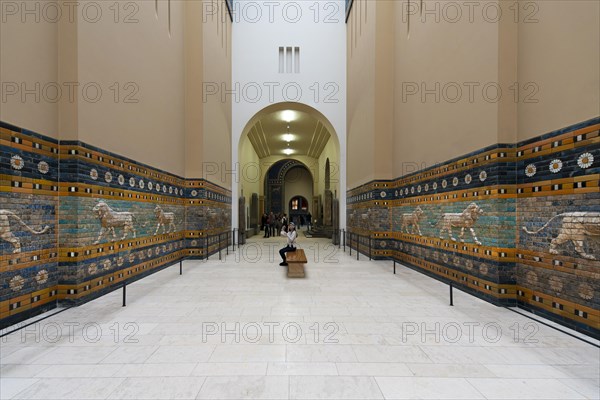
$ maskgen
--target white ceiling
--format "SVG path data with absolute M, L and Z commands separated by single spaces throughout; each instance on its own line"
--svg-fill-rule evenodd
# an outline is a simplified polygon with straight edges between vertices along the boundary
M 270 156 L 287 155 L 283 152 L 288 146 L 284 136 L 288 133 L 288 124 L 290 133 L 293 139 L 289 142 L 289 148 L 295 151 L 289 156 L 300 155 L 304 155 L 316 158 L 320 156 L 331 135 L 325 125 L 314 116 L 308 113 L 300 111 L 291 111 L 287 110 L 273 112 L 263 116 L 248 130 L 248 136 L 259 158 L 264 158 Z M 286 120 L 290 120 L 289 124 Z

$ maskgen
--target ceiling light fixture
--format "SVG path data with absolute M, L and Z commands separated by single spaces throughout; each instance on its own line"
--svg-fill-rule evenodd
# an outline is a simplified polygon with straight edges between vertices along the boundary
M 294 137 L 291 133 L 290 135 L 290 126 L 288 122 L 287 127 L 287 133 L 283 135 L 283 138 L 288 144 L 289 147 L 289 143 L 294 139 Z
M 295 120 L 296 118 L 296 114 L 294 111 L 290 110 L 286 110 L 281 112 L 281 119 L 289 123 L 290 122 Z
M 294 151 L 292 149 L 288 148 L 287 148 L 283 150 L 284 153 L 289 156 L 289 155 L 293 154 Z

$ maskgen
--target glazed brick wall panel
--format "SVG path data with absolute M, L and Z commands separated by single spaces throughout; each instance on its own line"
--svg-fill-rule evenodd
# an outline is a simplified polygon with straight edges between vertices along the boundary
M 35 314 L 55 306 L 56 300 L 55 289 L 59 279 L 58 271 L 57 228 L 58 188 L 58 143 L 53 139 L 0 122 L 0 211 L 2 215 L 1 226 L 8 240 L 0 240 L 0 328 L 19 321 L 21 313 Z M 24 224 L 40 234 L 32 234 L 16 218 L 20 218 Z
M 516 199 L 492 199 L 478 202 L 477 203 L 485 213 L 480 216 L 474 228 L 480 241 L 486 246 L 510 248 L 515 246 L 515 221 Z M 403 214 L 413 214 L 418 206 L 424 212 L 419 226 L 423 236 L 448 238 L 447 232 L 440 233 L 442 224 L 441 217 L 444 213 L 462 213 L 472 201 L 461 202 L 430 204 L 424 204 L 417 206 L 410 205 L 392 208 L 392 232 L 402 232 Z M 464 233 L 464 242 L 473 243 L 473 239 L 468 231 Z M 459 240 L 460 229 L 454 227 L 453 232 L 455 238 Z M 413 226 L 407 226 L 404 230 L 411 229 Z
M 0 201 L 2 205 L 1 209 L 13 213 L 17 216 L 30 227 L 36 231 L 40 231 L 49 226 L 47 233 L 39 235 L 33 235 L 26 230 L 13 218 L 9 218 L 12 234 L 19 240 L 22 253 L 34 251 L 56 249 L 56 208 L 57 200 L 55 196 L 38 195 L 18 193 L 0 193 Z M 0 243 L 0 251 L 4 254 L 11 254 L 14 250 L 14 246 L 5 240 Z
M 60 206 L 60 214 L 61 228 L 60 243 L 62 247 L 82 247 L 94 245 L 98 238 L 102 227 L 99 218 L 92 209 L 101 201 L 105 203 L 116 212 L 128 212 L 133 215 L 134 227 L 137 238 L 154 236 L 158 222 L 154 211 L 157 204 L 153 203 L 118 200 L 70 197 L 62 200 Z M 184 205 L 171 205 L 159 204 L 164 212 L 173 214 L 175 228 L 166 225 L 161 225 L 158 234 L 163 234 L 170 230 L 174 232 L 180 232 L 184 229 L 185 214 Z M 115 228 L 115 237 L 112 233 L 104 234 L 99 243 L 122 239 L 124 232 L 123 228 Z M 133 234 L 129 231 L 125 239 L 133 239 Z
M 61 279 L 59 283 L 59 297 L 61 301 L 77 304 L 105 293 L 127 281 L 138 279 L 181 258 L 180 250 L 185 220 L 182 179 L 80 142 L 69 141 L 61 144 L 62 159 L 60 180 L 62 196 L 60 207 L 60 258 L 59 271 Z M 112 217 L 123 218 L 126 222 L 104 227 L 100 213 L 105 213 L 108 222 Z M 159 220 L 155 210 L 158 206 L 169 218 L 162 223 L 157 231 Z
M 185 179 L 103 150 L 77 141 L 62 142 L 0 122 L 0 176 L 2 210 L 14 213 L 36 231 L 47 225 L 50 229 L 42 235 L 33 235 L 25 230 L 10 216 L 10 228 L 21 244 L 21 253 L 13 254 L 15 247 L 7 241 L 0 241 L 0 328 L 11 325 L 56 305 L 57 301 L 68 304 L 79 304 L 120 287 L 123 283 L 141 278 L 187 257 L 192 240 L 185 240 L 190 228 L 194 236 L 208 237 L 216 232 L 229 231 L 231 220 L 231 195 L 229 191 L 202 179 Z M 114 239 L 111 232 L 97 241 L 102 225 L 94 208 L 103 201 L 115 212 L 132 213 L 136 237 L 130 232 L 124 239 L 122 226 L 116 226 Z M 227 246 L 228 241 L 209 238 L 209 252 L 214 253 Z M 156 233 L 158 221 L 154 208 L 159 205 L 168 218 Z M 174 226 L 170 224 L 169 212 L 173 214 Z M 201 259 L 207 254 L 197 253 Z
M 205 259 L 210 255 L 218 253 L 220 249 L 232 244 L 231 221 L 231 192 L 204 180 L 188 180 L 186 184 L 185 194 L 186 198 L 185 240 L 186 256 L 191 259 Z
M 600 260 L 600 242 L 594 238 L 594 231 L 598 231 L 600 222 L 596 217 L 600 217 L 600 193 L 598 189 L 600 169 L 600 143 L 598 131 L 600 120 L 595 119 L 547 134 L 539 138 L 519 143 L 517 169 L 518 176 L 517 205 L 517 300 L 522 307 L 556 320 L 570 327 L 598 337 L 600 332 L 600 291 Z M 579 227 L 570 226 L 560 214 L 573 212 L 580 213 L 580 218 L 586 219 L 586 229 L 572 236 Z M 561 243 L 556 241 L 561 233 L 566 233 L 565 241 Z M 532 231 L 542 229 L 539 233 L 527 234 L 522 228 Z M 574 245 L 580 241 L 580 249 Z
M 497 304 L 515 304 L 595 337 L 600 337 L 600 260 L 600 243 L 597 239 L 600 221 L 600 118 L 595 118 L 520 143 L 494 145 L 394 180 L 375 181 L 348 191 L 348 230 L 373 237 L 373 257 L 383 259 L 392 257 L 415 269 L 446 282 L 451 282 L 469 292 Z M 465 231 L 464 243 L 453 241 L 434 224 L 445 213 L 459 213 L 474 201 L 484 212 L 473 226 L 482 245 L 474 242 L 469 232 Z M 563 213 L 577 212 L 581 218 L 587 218 L 586 229 L 576 237 L 571 236 L 573 225 L 565 225 Z M 419 224 L 422 236 L 411 226 L 403 228 L 404 215 L 414 213 L 418 206 L 423 212 Z M 384 210 L 390 210 L 389 229 L 380 223 Z M 522 228 L 537 231 L 557 215 L 540 233 L 528 234 Z M 453 235 L 457 240 L 461 229 L 453 228 Z M 555 239 L 562 233 L 567 236 L 563 242 Z M 361 253 L 368 249 L 360 246 Z

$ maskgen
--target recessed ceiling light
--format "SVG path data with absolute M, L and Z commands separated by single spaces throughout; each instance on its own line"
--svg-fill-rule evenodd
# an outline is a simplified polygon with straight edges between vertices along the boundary
M 284 149 L 283 151 L 286 155 L 290 155 L 294 153 L 295 152 L 291 149 L 287 148 L 288 149 Z
M 294 140 L 294 135 L 290 134 L 284 134 L 283 136 L 283 140 L 287 142 L 290 142 Z
M 290 110 L 286 110 L 281 112 L 281 116 L 283 120 L 289 123 L 290 122 L 295 120 L 296 118 L 296 114 L 294 111 Z

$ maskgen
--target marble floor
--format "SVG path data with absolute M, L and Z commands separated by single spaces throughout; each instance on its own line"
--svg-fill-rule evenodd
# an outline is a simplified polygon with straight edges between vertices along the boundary
M 300 238 L 309 258 L 306 279 L 287 279 L 285 268 L 279 267 L 276 252 L 283 240 L 256 238 L 221 262 L 216 255 L 208 261 L 186 261 L 182 277 L 176 265 L 128 286 L 128 306 L 121 307 L 121 290 L 68 310 L 1 339 L 0 399 L 377 399 L 599 399 L 600 349 L 508 310 L 494 306 L 456 290 L 453 308 L 448 305 L 448 286 L 399 265 L 394 277 L 391 262 L 357 260 L 322 240 Z

